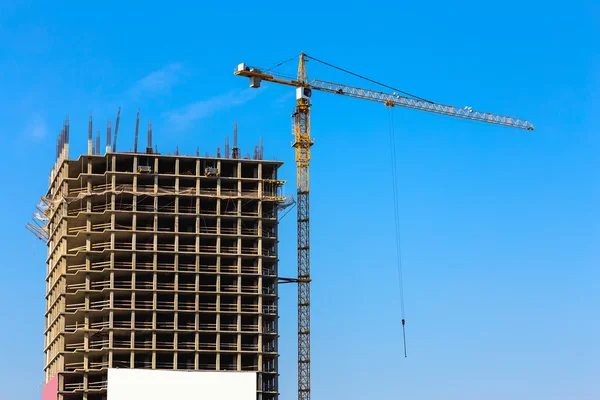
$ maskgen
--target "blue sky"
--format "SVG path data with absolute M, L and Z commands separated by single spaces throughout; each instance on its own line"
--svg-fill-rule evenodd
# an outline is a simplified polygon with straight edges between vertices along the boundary
M 123 107 L 118 147 L 123 151 L 133 147 L 134 114 L 140 107 L 143 128 L 151 118 L 159 151 L 194 154 L 196 147 L 214 154 L 237 119 L 244 153 L 263 136 L 266 156 L 286 161 L 281 177 L 289 180 L 286 191 L 293 194 L 295 180 L 289 118 L 294 103 L 292 89 L 268 84 L 254 92 L 232 71 L 239 62 L 270 67 L 302 51 L 433 101 L 530 119 L 537 127 L 533 133 L 400 109 L 395 110 L 406 311 L 409 358 L 402 357 L 398 288 L 395 264 L 391 165 L 388 141 L 388 112 L 383 105 L 318 93 L 313 97 L 312 228 L 313 315 L 312 324 L 313 398 L 506 399 L 597 399 L 600 395 L 599 295 L 600 141 L 598 137 L 600 93 L 599 4 L 591 1 L 573 1 L 566 8 L 539 2 L 506 1 L 499 5 L 476 2 L 313 2 L 295 3 L 129 2 L 32 2 L 7 0 L 0 7 L 0 112 L 5 171 L 0 207 L 4 210 L 4 227 L 0 231 L 2 277 L 0 291 L 0 400 L 32 400 L 40 398 L 43 364 L 45 247 L 23 228 L 47 184 L 56 135 L 67 113 L 71 119 L 71 156 L 86 150 L 87 118 L 91 111 L 98 130 Z M 296 330 L 295 287 L 281 287 L 280 389 L 283 400 L 296 398 Z M 281 223 L 281 276 L 295 275 L 295 217 L 291 213 Z M 364 82 L 310 62 L 309 77 L 368 87 Z M 294 72 L 294 64 L 283 66 L 283 72 Z

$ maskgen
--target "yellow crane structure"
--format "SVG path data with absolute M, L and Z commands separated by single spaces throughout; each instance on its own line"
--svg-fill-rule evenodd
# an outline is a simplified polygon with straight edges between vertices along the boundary
M 298 400 L 310 400 L 310 237 L 309 198 L 310 188 L 309 165 L 312 146 L 314 142 L 310 135 L 310 115 L 311 99 L 313 90 L 378 102 L 390 107 L 398 106 L 498 125 L 529 130 L 533 130 L 534 126 L 527 120 L 485 112 L 476 111 L 469 107 L 456 107 L 433 102 L 396 90 L 392 93 L 387 93 L 319 80 L 309 80 L 306 69 L 306 62 L 311 59 L 391 89 L 391 87 L 334 66 L 303 53 L 299 55 L 298 71 L 296 79 L 277 74 L 271 70 L 263 70 L 240 63 L 235 71 L 235 75 L 250 78 L 250 88 L 259 88 L 262 81 L 271 82 L 296 87 L 296 107 L 293 116 L 293 127 L 295 155 L 297 170 L 297 247 L 298 277 L 296 281 L 298 285 Z M 399 92 L 408 95 L 402 97 Z M 404 327 L 404 318 L 401 323 Z

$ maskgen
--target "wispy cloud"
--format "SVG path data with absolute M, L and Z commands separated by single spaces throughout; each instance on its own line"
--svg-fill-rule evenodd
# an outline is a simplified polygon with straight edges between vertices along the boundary
M 152 72 L 136 82 L 132 87 L 129 92 L 131 96 L 135 97 L 148 94 L 152 94 L 168 92 L 173 86 L 179 82 L 180 76 L 182 69 L 181 64 L 173 63 L 166 66 L 158 70 Z
M 295 91 L 288 90 L 287 92 L 276 99 L 275 100 L 275 104 L 280 105 L 278 106 L 291 105 L 289 104 L 294 105 L 293 101 L 291 100 L 295 98 Z
M 46 122 L 40 113 L 33 113 L 24 131 L 24 135 L 34 140 L 39 141 L 45 138 L 48 132 Z
M 219 112 L 224 111 L 233 107 L 241 105 L 253 99 L 260 91 L 252 89 L 246 89 L 241 91 L 233 91 L 204 100 L 199 101 L 188 105 L 182 108 L 164 114 L 167 120 L 174 126 L 179 129 L 184 129 L 194 122 L 201 119 L 209 117 Z

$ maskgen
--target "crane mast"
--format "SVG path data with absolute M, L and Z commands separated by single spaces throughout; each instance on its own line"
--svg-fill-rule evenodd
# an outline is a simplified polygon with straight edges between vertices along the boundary
M 294 120 L 293 125 L 295 155 L 297 168 L 297 248 L 298 278 L 298 400 L 310 400 L 310 395 L 310 223 L 309 200 L 310 186 L 309 173 L 310 149 L 314 142 L 310 136 L 310 89 L 301 85 L 297 90 L 296 108 L 293 116 Z M 308 85 L 305 56 L 302 52 L 299 60 L 297 81 Z
M 301 52 L 299 59 L 297 79 L 293 79 L 276 74 L 269 70 L 265 71 L 240 63 L 234 73 L 239 76 L 249 77 L 251 88 L 259 88 L 262 80 L 279 84 L 296 87 L 296 107 L 293 116 L 293 127 L 295 155 L 297 170 L 297 211 L 298 311 L 298 400 L 310 400 L 310 232 L 309 205 L 310 184 L 309 173 L 310 149 L 314 142 L 310 135 L 310 111 L 312 90 L 378 102 L 390 107 L 398 106 L 455 117 L 528 130 L 533 130 L 534 126 L 527 120 L 485 112 L 476 111 L 468 107 L 457 107 L 431 102 L 424 99 L 402 96 L 397 93 L 387 93 L 319 80 L 309 81 L 306 70 L 306 62 L 310 59 L 323 63 Z

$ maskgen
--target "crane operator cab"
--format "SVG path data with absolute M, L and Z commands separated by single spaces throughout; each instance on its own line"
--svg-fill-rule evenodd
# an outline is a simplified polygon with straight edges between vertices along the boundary
M 312 91 L 310 88 L 304 87 L 297 87 L 296 90 L 296 99 L 298 100 L 303 99 L 308 101 L 309 102 L 312 95 Z

